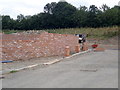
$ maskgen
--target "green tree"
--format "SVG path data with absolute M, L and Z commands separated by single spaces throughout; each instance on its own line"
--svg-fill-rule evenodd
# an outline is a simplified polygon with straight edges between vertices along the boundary
M 120 25 L 120 6 L 115 6 L 112 8 L 111 8 L 105 4 L 104 4 L 98 9 L 95 5 L 91 5 L 89 8 L 85 6 L 80 6 L 78 9 L 72 5 L 67 2 L 63 0 L 62 0 L 58 2 L 59 3 L 54 2 L 46 4 L 44 8 L 44 13 L 40 13 L 36 15 L 30 16 L 31 15 L 25 16 L 21 14 L 17 16 L 17 20 L 12 19 L 9 15 L 2 16 L 2 25 L 3 29 L 9 29 L 26 30 L 36 29 L 38 30 L 43 29 L 47 29 L 64 28 L 82 27 L 103 27 L 116 25 Z
M 57 3 L 55 2 L 50 3 L 52 4 L 49 3 L 44 6 L 44 12 L 50 14 L 54 13 L 52 12 L 55 7 Z
M 0 14 L 0 30 L 2 30 L 2 16 Z
M 105 4 L 104 4 L 99 8 L 104 12 L 110 9 L 110 7 Z
M 119 17 L 120 13 L 120 7 L 118 6 L 116 6 L 102 13 L 101 18 L 102 24 L 101 22 L 102 26 L 108 26 L 119 25 L 120 21 Z
M 80 6 L 80 8 L 73 14 L 72 18 L 76 27 L 85 27 L 87 22 L 87 17 L 88 13 L 87 9 L 88 10 L 86 6 Z
M 14 29 L 16 23 L 15 22 L 13 19 L 11 19 L 9 15 L 4 15 L 6 16 L 2 16 L 2 29 Z
M 96 27 L 100 25 L 98 24 L 100 24 L 98 19 L 97 16 L 98 15 L 102 12 L 94 5 L 92 5 L 89 7 L 89 11 L 87 17 L 88 18 L 87 25 L 89 27 Z
M 80 6 L 79 10 L 82 11 L 87 11 L 89 9 L 85 6 Z
M 53 10 L 53 14 L 55 18 L 53 19 L 57 19 L 54 21 L 56 21 L 56 25 L 58 28 L 62 28 L 73 27 L 73 23 L 74 23 L 72 20 L 72 15 L 77 11 L 76 7 L 75 7 L 70 4 L 66 2 L 58 2 L 56 6 Z
M 19 22 L 23 20 L 24 19 L 24 15 L 21 14 L 17 16 L 17 19 Z

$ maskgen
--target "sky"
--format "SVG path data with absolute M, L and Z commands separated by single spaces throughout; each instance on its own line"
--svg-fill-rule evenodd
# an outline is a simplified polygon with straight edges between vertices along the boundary
M 28 15 L 33 15 L 37 14 L 41 12 L 43 12 L 43 10 L 44 6 L 48 3 L 54 2 L 58 2 L 61 0 L 0 0 L 0 15 L 10 15 L 10 17 L 16 19 L 17 17 L 17 15 L 22 14 L 25 16 Z M 106 4 L 110 7 L 115 7 L 113 6 L 118 5 L 119 0 L 64 0 L 66 1 L 74 6 L 78 8 L 78 6 L 79 8 L 81 4 L 81 6 L 85 6 L 89 7 L 91 5 L 97 5 L 95 6 L 99 7 L 104 4 Z

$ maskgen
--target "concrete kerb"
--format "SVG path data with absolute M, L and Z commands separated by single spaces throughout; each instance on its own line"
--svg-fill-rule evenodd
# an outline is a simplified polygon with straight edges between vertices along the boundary
M 85 51 L 73 54 L 73 55 L 66 57 L 64 58 L 69 58 L 73 57 L 77 55 L 83 54 L 93 51 L 93 49 L 87 49 L 89 50 Z
M 13 71 L 14 73 L 14 71 L 17 72 L 21 70 L 32 68 L 40 65 L 49 65 L 54 64 L 63 60 L 63 59 L 67 59 L 75 56 L 78 55 L 84 54 L 89 52 L 94 51 L 92 49 L 88 49 L 87 51 L 80 52 L 67 57 L 59 59 L 55 59 L 55 60 L 47 62 L 48 63 L 38 64 L 30 65 L 28 66 L 16 69 L 9 70 L 1 71 L 0 70 L 0 75 L 8 74 L 9 73 Z

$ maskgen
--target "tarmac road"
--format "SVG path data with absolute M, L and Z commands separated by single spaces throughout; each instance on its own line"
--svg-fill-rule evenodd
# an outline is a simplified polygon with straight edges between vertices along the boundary
M 82 55 L 80 55 L 67 59 L 64 60 L 60 62 L 43 68 L 39 67 L 32 69 L 25 70 L 18 72 L 6 75 L 5 79 L 2 80 L 2 87 L 5 88 L 118 88 L 118 50 L 107 50 L 103 52 L 93 52 Z

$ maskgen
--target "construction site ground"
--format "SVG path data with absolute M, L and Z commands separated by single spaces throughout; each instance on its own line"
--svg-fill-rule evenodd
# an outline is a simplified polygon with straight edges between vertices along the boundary
M 65 56 L 50 56 L 52 57 L 47 57 L 35 58 L 28 60 L 24 60 L 14 61 L 10 63 L 4 63 L 0 64 L 0 66 L 3 68 L 0 68 L 0 71 L 9 70 L 20 68 L 32 65 L 37 64 L 42 64 L 48 62 L 52 60 L 63 58 Z M 88 47 L 91 48 L 91 45 L 95 43 L 96 41 L 98 43 L 98 47 L 100 47 L 110 50 L 118 50 L 118 38 L 116 37 L 113 38 L 105 40 L 88 39 L 87 41 L 88 43 Z

